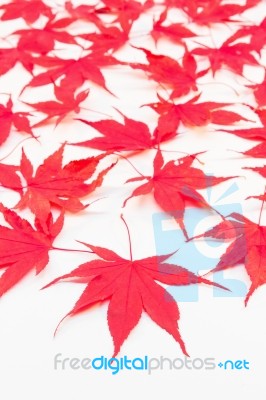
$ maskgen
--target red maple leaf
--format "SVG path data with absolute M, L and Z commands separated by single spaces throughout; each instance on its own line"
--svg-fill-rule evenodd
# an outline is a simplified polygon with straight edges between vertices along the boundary
M 11 70 L 13 68 L 14 68 L 17 63 L 21 63 L 26 70 L 32 74 L 35 58 L 30 55 L 27 53 L 16 48 L 0 48 L 0 57 L 1 61 L 0 66 L 0 76 L 5 74 Z
M 48 23 L 41 29 L 34 28 L 28 29 L 21 29 L 16 31 L 11 34 L 14 35 L 19 35 L 19 39 L 17 47 L 20 51 L 26 51 L 38 54 L 45 54 L 54 49 L 56 41 L 61 43 L 70 44 L 74 45 L 77 44 L 76 39 L 72 35 L 65 31 L 57 31 L 55 30 L 52 22 L 48 21 Z
M 167 38 L 177 44 L 184 45 L 184 39 L 187 38 L 195 37 L 197 35 L 182 24 L 180 23 L 175 23 L 165 26 L 163 24 L 165 21 L 167 17 L 168 9 L 166 8 L 161 14 L 158 20 L 153 22 L 153 28 L 150 34 L 156 43 L 161 38 Z
M 124 119 L 124 125 L 114 120 L 103 120 L 95 122 L 92 122 L 81 119 L 78 120 L 90 126 L 100 132 L 102 136 L 77 143 L 72 143 L 70 144 L 81 146 L 86 146 L 104 151 L 137 151 L 152 148 L 156 145 L 164 141 L 171 139 L 176 136 L 175 130 L 164 134 L 159 135 L 156 128 L 152 137 L 149 128 L 145 123 L 128 118 L 122 114 Z
M 260 174 L 262 176 L 265 178 L 266 178 L 266 164 L 265 166 L 259 167 L 246 167 L 243 169 L 248 169 Z M 266 152 L 265 154 L 265 159 L 266 157 Z
M 13 112 L 13 103 L 11 97 L 10 97 L 6 105 L 0 104 L 0 117 L 1 121 L 0 140 L 0 145 L 6 141 L 10 134 L 12 127 L 14 127 L 20 132 L 25 132 L 29 134 L 33 137 L 35 137 L 32 131 L 28 118 L 31 114 L 27 112 Z
M 258 25 L 243 26 L 243 27 L 238 29 L 228 40 L 227 38 L 226 44 L 228 44 L 232 43 L 237 40 L 245 37 L 250 36 L 250 47 L 254 50 L 260 53 L 264 46 L 266 41 L 266 18 L 264 18 L 264 20 Z
M 259 117 L 261 122 L 265 129 L 266 127 L 266 109 L 260 108 L 253 108 L 253 109 L 255 112 Z
M 186 95 L 192 90 L 197 91 L 196 81 L 197 75 L 196 71 L 197 67 L 196 63 L 191 54 L 186 51 L 183 59 L 182 66 L 175 60 L 167 56 L 161 55 L 156 55 L 149 51 L 143 48 L 137 48 L 144 52 L 147 58 L 148 64 L 134 63 L 130 63 L 130 66 L 135 69 L 140 69 L 146 72 L 148 76 L 160 84 L 166 84 L 173 90 L 170 98 L 177 98 Z
M 258 4 L 260 0 L 246 0 L 245 4 L 241 5 L 233 3 L 229 3 L 223 4 L 221 0 L 214 0 L 211 2 L 208 0 L 191 0 L 188 2 L 183 0 L 183 9 L 188 15 L 191 20 L 195 23 L 202 25 L 210 25 L 214 23 L 234 22 L 238 20 L 231 18 L 242 13 L 249 8 L 253 7 Z
M 243 154 L 247 156 L 249 156 L 257 158 L 266 158 L 266 141 L 263 141 L 263 142 L 257 145 L 249 150 L 246 151 L 241 154 Z M 265 134 L 265 129 L 264 132 Z
M 95 53 L 99 52 L 103 54 L 109 51 L 114 52 L 123 46 L 128 40 L 128 35 L 122 30 L 115 26 L 106 27 L 101 25 L 99 33 L 89 33 L 77 35 L 86 40 L 91 42 L 91 45 L 89 47 L 90 50 Z
M 251 281 L 251 285 L 245 300 L 246 305 L 251 296 L 257 288 L 266 283 L 266 226 L 260 225 L 262 209 L 261 210 L 259 223 L 255 223 L 242 215 L 234 213 L 228 216 L 228 219 L 223 221 L 199 237 L 208 237 L 231 242 L 215 268 L 212 272 L 221 271 L 243 263 Z M 265 196 L 262 196 L 263 201 Z
M 259 128 L 238 129 L 235 130 L 219 129 L 220 132 L 224 132 L 236 135 L 245 139 L 254 140 L 259 140 L 263 139 L 266 140 L 266 129 L 264 128 L 259 127 Z
M 147 104 L 145 105 L 150 107 L 160 115 L 157 128 L 160 133 L 164 134 L 168 132 L 172 132 L 177 130 L 181 122 L 186 126 L 193 127 L 203 126 L 209 123 L 228 125 L 231 125 L 241 120 L 248 120 L 235 112 L 224 110 L 218 109 L 230 105 L 230 103 L 221 103 L 211 102 L 195 103 L 200 98 L 201 94 L 200 94 L 185 102 L 185 103 L 177 104 L 168 101 L 157 95 L 160 101 L 161 102 Z
M 266 74 L 265 74 L 263 82 L 259 84 L 253 85 L 249 85 L 248 87 L 252 88 L 254 94 L 258 107 L 265 107 L 266 105 Z
M 100 161 L 105 155 L 101 155 L 80 160 L 72 161 L 62 167 L 63 160 L 64 144 L 59 149 L 50 156 L 39 166 L 34 174 L 32 165 L 23 150 L 20 168 L 21 173 L 26 182 L 25 190 L 19 202 L 16 207 L 21 208 L 28 207 L 37 216 L 40 221 L 46 221 L 47 217 L 51 211 L 51 206 L 56 206 L 71 212 L 77 212 L 82 210 L 87 206 L 82 204 L 79 198 L 84 197 L 91 193 L 102 184 L 104 176 L 113 166 L 113 164 L 109 167 L 101 171 L 90 184 L 84 182 L 92 177 Z
M 203 171 L 192 166 L 197 155 L 190 155 L 175 161 L 170 161 L 165 164 L 160 150 L 158 151 L 154 160 L 154 171 L 153 176 L 146 176 L 138 177 L 127 180 L 127 182 L 131 182 L 147 180 L 147 182 L 136 188 L 130 196 L 124 203 L 124 207 L 128 200 L 134 197 L 148 194 L 152 192 L 155 200 L 164 211 L 174 216 L 181 227 L 186 237 L 187 235 L 183 220 L 186 205 L 190 204 L 196 207 L 201 207 L 212 208 L 197 190 L 216 185 L 231 178 L 225 177 L 206 176 Z
M 113 22 L 119 23 L 123 31 L 128 35 L 130 32 L 133 23 L 139 18 L 141 14 L 150 9 L 154 4 L 153 0 L 146 0 L 142 3 L 138 1 L 132 0 L 103 0 L 105 7 L 101 8 L 98 12 L 105 13 L 108 15 L 113 14 L 117 17 L 115 19 Z
M 0 10 L 4 11 L 0 19 L 4 21 L 11 20 L 19 18 L 23 18 L 27 24 L 31 24 L 35 22 L 41 15 L 48 17 L 50 20 L 53 16 L 50 6 L 49 8 L 43 1 L 39 0 L 14 0 L 11 2 L 0 6 Z
M 101 67 L 121 64 L 123 63 L 110 55 L 96 54 L 92 53 L 79 59 L 61 59 L 57 57 L 41 56 L 35 62 L 46 69 L 46 71 L 32 78 L 32 80 L 26 85 L 24 89 L 28 87 L 36 87 L 55 83 L 55 82 L 61 78 L 59 86 L 63 89 L 73 93 L 87 81 L 91 81 L 107 90 L 104 77 L 100 69 Z
M 8 188 L 19 191 L 21 193 L 22 193 L 21 182 L 19 175 L 18 176 L 19 167 L 13 165 L 9 165 L 0 163 L 0 184 L 5 187 Z
M 49 287 L 60 280 L 72 278 L 88 284 L 74 307 L 66 316 L 73 316 L 94 306 L 96 304 L 110 299 L 108 310 L 108 321 L 110 332 L 113 338 L 114 346 L 114 357 L 116 356 L 124 342 L 140 320 L 143 310 L 147 313 L 154 322 L 169 333 L 179 343 L 183 353 L 187 355 L 185 345 L 180 335 L 177 323 L 179 319 L 179 309 L 174 299 L 158 282 L 170 285 L 184 285 L 204 283 L 210 285 L 214 285 L 209 281 L 200 277 L 182 267 L 164 262 L 171 255 L 155 256 L 137 260 L 133 260 L 130 235 L 127 227 L 130 246 L 130 258 L 126 259 L 108 249 L 83 243 L 91 249 L 100 259 L 87 262 L 81 265 L 71 272 L 56 279 L 45 287 Z
M 57 117 L 56 126 L 70 113 L 74 112 L 78 114 L 80 111 L 80 104 L 88 97 L 89 93 L 89 89 L 83 91 L 77 94 L 76 97 L 72 97 L 67 89 L 54 85 L 54 91 L 56 96 L 59 101 L 54 100 L 35 103 L 31 103 L 25 102 L 24 103 L 32 107 L 36 110 L 42 113 L 47 114 L 47 117 L 43 119 L 39 122 L 33 126 L 36 127 L 45 123 L 51 119 Z
M 257 199 L 265 203 L 266 199 L 266 193 L 263 194 L 258 196 L 251 196 L 247 198 L 252 198 Z M 266 174 L 266 172 L 265 172 L 263 176 L 265 176 Z
M 252 50 L 249 44 L 243 43 L 239 43 L 229 46 L 224 43 L 218 48 L 211 48 L 207 47 L 195 48 L 190 52 L 194 55 L 204 56 L 209 59 L 210 67 L 204 72 L 212 71 L 213 75 L 219 70 L 226 66 L 232 71 L 242 76 L 243 74 L 244 65 L 259 66 L 259 64 L 255 57 L 251 54 Z
M 74 7 L 71 1 L 67 0 L 65 3 L 65 8 L 68 13 L 70 16 L 70 18 L 65 18 L 66 22 L 69 24 L 73 22 L 82 20 L 93 23 L 98 27 L 102 26 L 103 24 L 99 16 L 104 9 L 103 7 L 98 5 L 99 4 L 93 5 L 88 5 L 82 4 L 78 6 Z
M 43 220 L 41 225 L 40 222 L 36 217 L 34 227 L 27 221 L 18 216 L 15 212 L 8 209 L 0 203 L 0 211 L 10 227 L 0 225 L 0 268 L 5 270 L 0 279 L 0 297 L 17 283 L 30 271 L 35 269 L 38 274 L 45 268 L 49 261 L 48 251 L 53 249 L 53 242 L 55 238 L 60 232 L 63 226 L 64 216 L 62 212 L 57 220 L 53 222 L 53 216 L 49 214 L 44 224 Z

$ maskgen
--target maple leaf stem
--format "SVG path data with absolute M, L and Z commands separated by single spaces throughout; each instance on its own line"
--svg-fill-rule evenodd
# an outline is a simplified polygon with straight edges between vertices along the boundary
M 199 83 L 198 81 L 197 85 L 201 86 L 208 85 L 222 85 L 227 87 L 233 91 L 238 97 L 239 95 L 240 94 L 236 91 L 238 90 L 236 90 L 229 85 L 223 82 L 219 82 L 213 81 L 215 82 L 211 82 Z
M 129 244 L 130 256 L 130 260 L 133 261 L 132 245 L 130 232 L 129 229 L 129 228 L 123 216 L 123 214 L 120 215 L 120 216 L 123 222 L 126 227 L 127 232 L 128 236 Z
M 169 93 L 169 90 L 171 90 L 167 88 L 160 82 L 158 82 L 158 86 L 162 88 L 161 89 L 165 91 L 168 96 L 168 100 L 167 98 L 168 102 L 171 96 Z
M 265 201 L 265 195 L 264 198 L 263 198 L 261 207 L 259 217 L 258 225 L 260 226 L 261 222 L 261 221 L 263 210 L 264 205 Z M 266 187 L 265 185 L 264 196 L 266 193 Z
M 94 110 L 89 108 L 81 107 L 80 108 L 81 110 L 90 111 L 98 114 L 101 115 L 105 116 L 109 118 L 114 119 L 113 116 L 110 115 L 105 113 Z
M 18 143 L 7 155 L 0 159 L 0 163 L 1 162 L 10 156 L 21 144 L 28 140 L 33 139 L 38 139 L 35 137 L 28 137 L 26 138 L 25 138 Z
M 162 152 L 175 153 L 184 154 L 190 157 L 194 157 L 201 165 L 205 165 L 204 164 L 201 160 L 198 159 L 196 155 L 190 154 L 186 152 L 179 151 L 173 150 L 166 150 L 166 149 L 164 150 L 159 147 L 155 147 L 154 149 L 156 150 L 160 150 Z
M 215 49 L 217 49 L 218 46 L 217 45 L 214 39 L 213 33 L 211 28 L 212 27 L 208 26 L 209 31 L 209 35 L 212 43 Z
M 51 249 L 52 250 L 65 251 L 70 252 L 74 252 L 89 253 L 93 254 L 95 252 L 91 251 L 83 250 L 73 249 L 69 249 L 56 247 L 52 246 Z
M 144 178 L 145 178 L 147 177 L 143 175 L 133 164 L 129 159 L 128 161 L 128 158 L 118 153 L 114 152 L 113 154 L 114 154 L 126 160 L 133 168 L 138 174 Z

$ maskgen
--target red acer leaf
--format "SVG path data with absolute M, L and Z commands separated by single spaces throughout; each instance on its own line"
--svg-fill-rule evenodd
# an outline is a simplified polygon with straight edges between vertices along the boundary
M 16 48 L 0 48 L 0 57 L 1 61 L 0 66 L 0 76 L 5 74 L 11 70 L 13 68 L 14 68 L 17 63 L 21 63 L 26 70 L 31 73 L 32 73 L 34 65 L 34 58 L 28 54 Z
M 230 268 L 242 263 L 244 264 L 251 281 L 251 286 L 245 300 L 246 305 L 251 296 L 258 287 L 266 283 L 266 227 L 259 224 L 261 223 L 254 223 L 247 218 L 237 213 L 233 213 L 225 220 L 200 236 L 214 238 L 218 240 L 227 240 L 231 242 L 215 268 L 212 272 L 216 272 Z
M 51 206 L 56 206 L 71 212 L 77 212 L 83 210 L 86 206 L 81 203 L 79 198 L 86 196 L 91 193 L 102 184 L 104 176 L 113 166 L 113 165 L 101 171 L 91 183 L 88 184 L 84 182 L 92 177 L 100 161 L 104 155 L 68 162 L 63 168 L 63 160 L 64 144 L 57 151 L 50 156 L 39 166 L 34 174 L 32 165 L 24 152 L 22 154 L 20 169 L 22 175 L 26 182 L 25 190 L 16 208 L 22 208 L 28 207 L 37 216 L 40 221 L 46 221 L 47 217 L 51 211 Z
M 197 35 L 182 24 L 180 23 L 174 23 L 166 26 L 162 25 L 165 21 L 167 17 L 168 8 L 167 10 L 167 7 L 163 13 L 161 13 L 160 18 L 156 21 L 154 22 L 153 27 L 153 28 L 150 34 L 156 43 L 161 38 L 167 38 L 176 43 L 177 44 L 184 45 L 183 39 L 188 38 L 194 37 Z
M 232 125 L 240 121 L 247 121 L 252 122 L 252 121 L 239 114 L 238 113 L 226 110 L 214 110 L 211 114 L 211 121 L 213 124 L 222 125 Z
M 70 16 L 63 19 L 64 25 L 66 26 L 74 22 L 76 22 L 82 20 L 90 23 L 94 23 L 98 28 L 103 26 L 103 22 L 100 18 L 103 8 L 102 6 L 98 4 L 94 5 L 88 5 L 82 4 L 75 7 L 74 6 L 70 0 L 65 1 L 65 9 Z
M 128 35 L 123 31 L 117 27 L 113 26 L 109 27 L 101 26 L 99 33 L 89 33 L 77 35 L 80 37 L 92 43 L 89 47 L 92 52 L 99 52 L 103 54 L 108 51 L 115 52 L 125 44 L 128 40 Z
M 81 92 L 74 98 L 69 94 L 68 90 L 66 91 L 59 86 L 54 85 L 55 94 L 59 101 L 54 101 L 54 100 L 35 103 L 36 104 L 24 102 L 24 103 L 38 111 L 47 114 L 47 117 L 41 120 L 41 121 L 34 125 L 35 127 L 43 124 L 48 121 L 52 118 L 57 117 L 56 126 L 70 113 L 74 112 L 78 114 L 80 111 L 80 104 L 88 97 L 89 93 L 88 89 Z
M 81 119 L 78 120 L 90 126 L 100 132 L 103 135 L 83 142 L 77 143 L 77 145 L 86 146 L 104 151 L 141 150 L 152 147 L 153 143 L 149 129 L 147 125 L 141 122 L 130 119 L 124 116 L 124 125 L 114 120 L 103 120 L 96 122 L 91 122 Z
M 266 194 L 264 193 L 263 195 L 255 196 L 251 196 L 247 198 L 252 198 L 257 199 L 263 202 L 265 202 L 266 200 Z
M 154 199 L 163 210 L 174 216 L 181 227 L 186 237 L 187 235 L 183 220 L 186 205 L 190 204 L 196 207 L 201 207 L 212 208 L 197 190 L 213 186 L 231 178 L 223 177 L 207 176 L 199 169 L 192 166 L 195 159 L 196 155 L 187 156 L 176 161 L 170 161 L 165 164 L 161 153 L 162 152 L 158 151 L 154 160 L 154 172 L 152 177 L 144 176 L 127 180 L 127 182 L 146 180 L 147 182 L 135 189 L 129 198 L 124 203 L 124 207 L 127 201 L 133 197 L 153 193 Z
M 20 178 L 18 174 L 19 167 L 14 166 L 0 163 L 0 184 L 5 187 L 8 188 L 19 191 L 21 193 L 22 193 L 21 182 Z
M 258 173 L 265 178 L 266 178 L 266 165 L 262 167 L 246 167 L 243 169 L 248 169 Z M 264 156 L 266 159 L 266 152 Z
M 196 103 L 200 96 L 199 94 L 185 103 L 177 104 L 173 102 L 169 102 L 162 98 L 161 96 L 157 95 L 160 101 L 156 103 L 146 104 L 160 115 L 157 128 L 160 133 L 164 133 L 176 131 L 181 123 L 186 126 L 193 127 L 203 126 L 209 123 L 228 125 L 230 125 L 241 120 L 248 120 L 235 112 L 224 110 L 219 110 L 219 108 L 231 105 L 228 103 L 218 103 L 212 102 Z
M 34 77 L 24 89 L 28 87 L 37 87 L 54 83 L 61 78 L 59 86 L 63 89 L 68 89 L 69 93 L 73 93 L 87 81 L 91 81 L 107 90 L 104 77 L 100 69 L 101 67 L 122 64 L 121 62 L 110 55 L 96 54 L 93 53 L 77 60 L 73 59 L 60 59 L 56 57 L 43 56 L 38 58 L 36 62 L 39 65 L 46 68 L 46 71 Z
M 32 131 L 28 118 L 31 114 L 27 112 L 12 112 L 13 104 L 11 97 L 10 97 L 6 105 L 0 104 L 0 117 L 1 121 L 0 140 L 0 145 L 6 141 L 10 134 L 12 127 L 16 128 L 20 132 L 25 132 L 29 134 L 33 137 L 35 137 Z
M 29 25 L 35 22 L 42 15 L 48 17 L 50 20 L 53 16 L 50 6 L 49 8 L 43 1 L 39 0 L 12 0 L 12 2 L 5 4 L 0 6 L 0 10 L 3 10 L 4 12 L 0 18 L 0 19 L 4 21 L 11 20 L 19 18 L 23 18 Z
M 260 53 L 265 44 L 266 40 L 266 18 L 264 18 L 264 20 L 258 25 L 244 26 L 236 31 L 228 40 L 227 38 L 226 44 L 230 44 L 239 39 L 242 38 L 249 36 L 250 38 L 250 47 L 254 50 Z
M 16 31 L 11 35 L 19 35 L 19 39 L 17 47 L 21 51 L 25 51 L 32 52 L 38 54 L 45 54 L 54 49 L 56 41 L 67 44 L 77 44 L 75 38 L 67 32 L 59 32 L 53 29 L 52 24 L 48 22 L 44 28 L 40 29 L 21 29 Z
M 219 129 L 220 132 L 224 132 L 236 135 L 245 139 L 254 140 L 258 140 L 265 139 L 266 141 L 266 129 L 264 128 L 251 128 L 247 129 L 241 129 L 231 130 Z
M 218 48 L 207 48 L 209 47 L 196 48 L 191 51 L 192 55 L 204 56 L 209 59 L 210 66 L 205 72 L 211 70 L 214 75 L 219 70 L 225 67 L 225 66 L 234 72 L 240 75 L 243 75 L 243 69 L 245 65 L 258 66 L 259 64 L 255 57 L 251 53 L 252 49 L 249 44 L 243 43 L 239 43 L 232 45 L 227 45 L 223 44 Z
M 143 2 L 132 0 L 102 0 L 105 6 L 97 11 L 108 15 L 112 14 L 115 16 L 115 20 L 113 22 L 119 23 L 123 31 L 128 35 L 130 32 L 133 22 L 138 19 L 140 15 L 151 8 L 154 4 L 153 0 L 146 0 Z
M 114 120 L 103 120 L 95 122 L 91 122 L 81 119 L 78 120 L 90 126 L 100 132 L 102 136 L 87 140 L 87 141 L 76 143 L 72 143 L 73 145 L 86 146 L 104 151 L 137 151 L 152 148 L 156 145 L 162 142 L 170 139 L 176 136 L 175 132 L 159 135 L 156 128 L 153 137 L 147 125 L 142 122 L 131 119 L 123 115 L 124 121 L 124 125 Z
M 148 64 L 130 63 L 130 66 L 135 69 L 140 69 L 146 72 L 149 77 L 161 84 L 165 84 L 173 89 L 171 96 L 172 99 L 187 95 L 191 90 L 195 91 L 197 90 L 196 81 L 197 75 L 196 71 L 197 67 L 196 63 L 192 55 L 186 52 L 183 58 L 182 66 L 175 60 L 167 56 L 161 55 L 156 55 L 149 51 L 143 48 L 137 48 L 144 52 L 147 58 Z
M 161 96 L 157 95 L 160 101 L 161 102 L 146 104 L 150 107 L 160 115 L 157 129 L 160 134 L 164 134 L 170 132 L 176 132 L 181 122 L 186 126 L 199 126 L 206 125 L 210 120 L 211 116 L 209 108 L 206 103 L 198 104 L 193 104 L 200 96 L 199 94 L 193 98 L 185 103 L 180 104 L 176 104 L 173 102 L 169 102 L 162 98 Z
M 263 82 L 259 84 L 248 86 L 250 87 L 254 90 L 253 91 L 258 107 L 265 107 L 266 105 L 266 74 L 263 81 Z
M 258 158 L 266 158 L 266 141 L 264 141 L 251 149 L 247 151 L 242 153 L 243 154 L 247 156 Z
M 258 115 L 263 126 L 266 128 L 266 109 L 258 108 L 253 108 L 253 111 Z
M 53 249 L 52 245 L 55 238 L 60 232 L 63 226 L 64 218 L 63 212 L 55 222 L 51 214 L 48 215 L 46 221 L 40 225 L 37 217 L 35 220 L 35 228 L 29 222 L 21 218 L 14 212 L 6 208 L 0 203 L 0 211 L 10 227 L 0 226 L 0 268 L 5 270 L 0 279 L 0 297 L 17 283 L 30 271 L 35 269 L 38 274 L 45 268 L 49 261 L 48 251 Z
M 181 2 L 183 10 L 187 13 L 190 19 L 195 23 L 202 25 L 210 25 L 214 23 L 222 23 L 236 21 L 241 21 L 234 18 L 233 20 L 232 18 L 244 12 L 249 8 L 253 7 L 258 4 L 260 0 L 246 0 L 245 4 L 243 5 L 233 3 L 229 3 L 223 4 L 221 0 L 214 0 L 211 2 L 208 0 L 192 0 L 188 1 L 184 0 Z
M 170 294 L 158 282 L 170 285 L 186 285 L 200 283 L 214 285 L 209 281 L 200 277 L 182 267 L 163 262 L 171 255 L 149 257 L 144 259 L 134 260 L 132 253 L 130 235 L 128 230 L 130 245 L 130 259 L 125 259 L 108 249 L 83 243 L 91 249 L 100 259 L 87 262 L 81 265 L 71 272 L 56 279 L 46 287 L 64 279 L 78 279 L 88 284 L 74 307 L 66 316 L 72 316 L 89 309 L 96 304 L 110 299 L 108 310 L 108 321 L 110 332 L 113 338 L 114 346 L 114 357 L 118 354 L 124 342 L 139 321 L 144 310 L 154 322 L 169 333 L 180 345 L 183 353 L 187 355 L 186 348 L 178 330 L 179 310 L 177 304 Z

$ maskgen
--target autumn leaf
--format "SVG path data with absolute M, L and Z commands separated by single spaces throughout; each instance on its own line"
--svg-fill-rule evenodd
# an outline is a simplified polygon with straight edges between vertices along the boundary
M 263 205 L 263 202 L 260 215 L 259 223 L 255 223 L 242 215 L 235 213 L 230 214 L 227 219 L 223 221 L 199 237 L 210 237 L 218 240 L 229 241 L 230 243 L 225 252 L 220 259 L 216 267 L 211 272 L 216 272 L 231 268 L 243 263 L 251 281 L 251 285 L 245 300 L 246 305 L 252 295 L 257 288 L 266 283 L 266 227 L 261 225 L 260 222 Z
M 246 0 L 245 4 L 228 3 L 224 4 L 221 0 L 213 0 L 211 3 L 207 0 L 192 0 L 188 2 L 184 0 L 182 6 L 183 10 L 187 13 L 190 19 L 195 23 L 199 25 L 206 25 L 208 26 L 215 23 L 219 23 L 234 22 L 241 21 L 240 19 L 236 19 L 235 17 L 252 7 L 258 4 L 261 0 Z
M 249 150 L 246 151 L 241 154 L 243 154 L 247 156 L 258 158 L 266 158 L 266 141 L 263 142 L 257 145 Z
M 211 208 L 211 207 L 204 198 L 197 190 L 213 186 L 230 179 L 229 177 L 223 177 L 207 176 L 199 169 L 192 166 L 197 155 L 190 155 L 175 161 L 170 161 L 165 164 L 161 151 L 158 151 L 154 159 L 153 165 L 154 169 L 153 176 L 146 176 L 138 177 L 127 180 L 127 182 L 132 182 L 146 180 L 146 182 L 134 190 L 128 199 L 124 202 L 124 206 L 127 204 L 128 200 L 134 197 L 153 193 L 154 199 L 159 206 L 166 212 L 174 216 L 181 227 L 186 237 L 187 235 L 183 220 L 185 209 L 188 203 L 200 208 L 202 207 Z
M 99 17 L 101 15 L 101 11 L 102 7 L 97 4 L 95 5 L 81 4 L 75 7 L 72 2 L 73 1 L 67 0 L 65 3 L 65 9 L 67 13 L 68 13 L 70 17 L 66 17 L 64 20 L 65 25 L 66 24 L 70 24 L 77 21 L 83 20 L 87 22 L 93 23 L 98 27 L 104 25 Z
M 29 87 L 36 87 L 51 84 L 55 84 L 61 78 L 59 87 L 72 93 L 72 94 L 87 81 L 91 81 L 107 90 L 105 79 L 101 71 L 101 67 L 103 67 L 121 64 L 122 62 L 110 55 L 96 54 L 93 53 L 78 59 L 61 59 L 57 57 L 43 56 L 37 58 L 35 63 L 47 69 L 45 71 L 33 77 L 31 81 L 25 86 L 24 90 Z
M 5 220 L 9 225 L 9 227 L 0 225 L 0 268 L 5 270 L 0 278 L 0 297 L 9 290 L 25 276 L 29 272 L 35 268 L 37 275 L 45 268 L 49 261 L 48 251 L 53 249 L 53 241 L 60 232 L 63 226 L 64 218 L 63 212 L 54 222 L 52 215 L 48 214 L 47 218 L 44 226 L 44 220 L 41 225 L 36 217 L 35 222 L 35 228 L 27 221 L 12 211 L 0 204 L 0 210 Z
M 250 87 L 253 91 L 258 107 L 265 107 L 266 105 L 266 76 L 265 74 L 264 79 L 260 84 L 251 85 L 247 86 Z
M 158 20 L 153 22 L 153 28 L 150 34 L 156 43 L 157 43 L 160 38 L 166 38 L 172 41 L 177 44 L 184 45 L 184 39 L 187 38 L 195 37 L 196 34 L 184 26 L 184 24 L 179 23 L 175 23 L 165 26 L 163 24 L 167 18 L 168 9 L 166 8 L 161 14 Z
M 38 54 L 45 54 L 53 50 L 54 50 L 56 41 L 66 44 L 70 44 L 75 45 L 77 43 L 74 37 L 67 32 L 57 31 L 53 28 L 52 24 L 48 20 L 48 23 L 41 29 L 33 29 L 35 28 L 27 29 L 21 29 L 16 31 L 11 34 L 20 36 L 19 37 L 17 48 L 21 51 L 31 52 Z
M 263 48 L 265 44 L 266 38 L 266 18 L 264 18 L 264 19 L 260 24 L 256 25 L 244 26 L 240 28 L 231 36 L 227 39 L 226 44 L 230 44 L 234 42 L 239 39 L 246 38 L 244 37 L 249 37 L 250 39 L 249 43 L 251 48 L 259 53 L 260 53 Z
M 191 99 L 184 103 L 176 104 L 174 102 L 170 102 L 166 100 L 159 95 L 157 95 L 160 101 L 156 103 L 145 104 L 158 113 L 159 117 L 157 130 L 162 134 L 170 132 L 176 132 L 181 122 L 184 126 L 195 127 L 204 126 L 210 123 L 226 125 L 231 125 L 242 120 L 247 120 L 246 118 L 234 112 L 220 109 L 221 108 L 230 105 L 229 103 L 206 102 L 198 103 L 195 102 L 200 98 L 201 94 L 195 96 Z
M 123 31 L 128 35 L 130 32 L 132 25 L 140 16 L 143 13 L 150 9 L 154 4 L 153 0 L 146 0 L 143 2 L 132 0 L 103 0 L 104 5 L 106 6 L 101 9 L 98 9 L 98 13 L 106 14 L 108 15 L 112 14 L 115 16 L 114 23 L 119 23 Z
M 10 97 L 6 105 L 0 104 L 0 117 L 1 121 L 0 140 L 0 145 L 4 143 L 7 139 L 11 133 L 12 127 L 16 128 L 18 132 L 24 132 L 29 134 L 33 137 L 35 137 L 32 131 L 28 117 L 32 114 L 25 112 L 13 112 L 13 103 L 11 97 Z
M 39 0 L 12 0 L 12 2 L 0 6 L 0 10 L 3 10 L 4 12 L 0 18 L 3 21 L 11 20 L 19 18 L 23 18 L 27 24 L 31 24 L 35 22 L 41 15 L 48 17 L 50 20 L 53 16 L 53 15 L 50 7 L 46 5 L 43 1 Z
M 95 32 L 93 33 L 89 33 L 77 35 L 81 38 L 91 42 L 89 49 L 93 52 L 99 52 L 103 54 L 110 51 L 115 52 L 127 43 L 128 39 L 128 35 L 122 30 L 115 26 L 106 27 L 101 25 L 99 34 Z
M 110 300 L 108 308 L 108 323 L 114 344 L 114 357 L 118 354 L 124 342 L 140 320 L 144 310 L 154 322 L 169 333 L 179 344 L 184 354 L 188 354 L 178 329 L 179 309 L 173 297 L 159 283 L 177 286 L 203 283 L 209 285 L 214 285 L 210 281 L 198 276 L 182 267 L 165 262 L 171 255 L 149 257 L 144 259 L 134 260 L 132 252 L 130 234 L 127 226 L 130 246 L 130 258 L 126 259 L 108 249 L 84 243 L 100 258 L 83 264 L 71 272 L 56 279 L 45 287 L 48 287 L 59 281 L 72 278 L 75 282 L 79 280 L 88 284 L 73 308 L 66 316 L 73 316 L 83 311 L 88 310 L 97 303 Z
M 225 67 L 228 67 L 232 71 L 237 74 L 243 76 L 243 70 L 245 65 L 258 66 L 259 64 L 255 57 L 251 54 L 252 50 L 248 44 L 244 43 L 238 43 L 230 46 L 223 43 L 219 48 L 215 48 L 203 47 L 196 48 L 191 51 L 192 55 L 207 57 L 209 61 L 210 67 L 204 72 L 212 71 L 213 76 L 220 70 Z
M 262 167 L 245 167 L 244 169 L 252 170 L 253 171 L 259 173 L 262 177 L 266 178 L 266 165 Z M 265 159 L 266 157 L 266 152 L 265 154 Z
M 28 54 L 16 48 L 0 48 L 0 56 L 1 60 L 0 67 L 0 76 L 4 75 L 8 72 L 14 68 L 17 63 L 21 63 L 23 66 L 28 72 L 32 73 L 34 65 L 34 62 L 35 58 Z
M 20 177 L 18 173 L 19 169 L 19 167 L 12 165 L 11 165 L 0 163 L 0 184 L 5 187 L 11 189 L 16 190 L 21 193 L 22 193 L 21 181 Z
M 55 206 L 74 213 L 82 210 L 87 206 L 82 204 L 79 198 L 87 196 L 102 184 L 104 177 L 113 166 L 113 165 L 101 171 L 91 183 L 85 183 L 85 181 L 91 178 L 95 172 L 97 166 L 104 155 L 68 162 L 64 167 L 63 160 L 64 144 L 59 149 L 50 156 L 39 166 L 34 174 L 32 165 L 23 150 L 21 161 L 20 170 L 22 175 L 26 182 L 26 187 L 16 208 L 23 208 L 28 207 L 41 222 L 46 220 L 51 211 L 51 207 Z
M 260 139 L 266 140 L 266 129 L 264 128 L 259 127 L 257 128 L 237 129 L 236 130 L 220 129 L 219 130 L 220 132 L 224 132 L 228 133 L 233 134 L 242 138 L 252 140 L 262 140 Z
M 197 67 L 196 63 L 193 57 L 190 53 L 186 52 L 183 58 L 182 67 L 177 61 L 170 57 L 162 55 L 156 55 L 144 48 L 137 48 L 145 53 L 148 63 L 149 64 L 134 63 L 130 63 L 130 67 L 134 69 L 140 69 L 147 73 L 148 77 L 149 77 L 160 84 L 166 84 L 172 89 L 171 98 L 177 98 L 185 95 L 192 91 L 197 91 L 196 81 L 197 77 L 196 71 Z
M 171 139 L 177 135 L 175 131 L 168 132 L 164 134 L 158 135 L 158 131 L 156 128 L 152 136 L 150 132 L 149 128 L 145 123 L 131 119 L 121 114 L 124 119 L 124 124 L 118 122 L 114 120 L 103 120 L 95 122 L 87 121 L 83 119 L 76 119 L 90 126 L 100 132 L 102 136 L 77 143 L 70 143 L 73 145 L 86 146 L 103 151 L 137 151 L 152 148 L 162 142 Z
M 59 101 L 52 100 L 43 102 L 33 103 L 23 102 L 37 111 L 48 115 L 43 119 L 39 122 L 33 126 L 36 127 L 42 125 L 51 119 L 57 117 L 56 123 L 56 127 L 68 114 L 73 112 L 78 113 L 80 112 L 80 104 L 88 97 L 89 93 L 89 89 L 83 91 L 79 93 L 74 97 L 70 96 L 68 90 L 66 91 L 59 86 L 54 85 L 55 94 Z
M 193 103 L 201 96 L 197 95 L 185 103 L 177 104 L 168 101 L 163 98 L 157 94 L 158 98 L 161 101 L 155 103 L 145 104 L 145 106 L 148 106 L 158 113 L 159 117 L 157 130 L 162 134 L 170 132 L 176 132 L 181 122 L 186 126 L 199 126 L 206 125 L 211 119 L 210 107 L 208 107 L 208 104 L 203 103 L 197 104 Z

